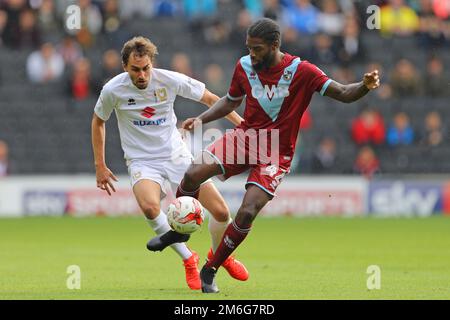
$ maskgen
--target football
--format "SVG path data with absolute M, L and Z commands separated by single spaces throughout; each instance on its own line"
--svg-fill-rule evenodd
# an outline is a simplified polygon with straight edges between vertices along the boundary
M 190 234 L 198 230 L 201 226 L 204 220 L 204 210 L 202 206 L 199 201 L 194 198 L 185 196 L 174 199 L 170 204 L 168 208 L 167 215 L 168 222 L 172 229 L 177 232 L 184 234 Z

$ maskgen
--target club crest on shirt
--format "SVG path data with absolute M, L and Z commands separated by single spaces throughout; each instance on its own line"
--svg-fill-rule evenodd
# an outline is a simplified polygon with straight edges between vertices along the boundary
M 158 101 L 162 102 L 167 100 L 168 96 L 166 88 L 159 88 L 154 91 L 154 95 L 157 100 Z
M 292 71 L 289 70 L 285 70 L 283 75 L 283 79 L 286 81 L 290 81 L 291 80 L 293 75 Z
M 136 171 L 133 175 L 133 179 L 135 180 L 138 180 L 142 175 L 142 174 L 139 170 L 137 173 Z

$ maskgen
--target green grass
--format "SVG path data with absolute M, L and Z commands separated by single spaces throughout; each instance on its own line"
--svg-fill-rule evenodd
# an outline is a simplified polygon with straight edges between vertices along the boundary
M 232 280 L 224 270 L 220 269 L 217 280 L 222 293 L 215 295 L 207 295 L 188 289 L 184 281 L 184 272 L 179 257 L 170 249 L 160 253 L 152 253 L 146 250 L 145 245 L 152 233 L 143 218 L 42 218 L 0 219 L 0 299 L 239 299 L 450 299 L 450 219 L 443 217 L 404 219 L 346 218 L 258 218 L 249 236 L 236 252 L 238 258 L 246 263 L 251 275 L 247 283 Z M 189 245 L 200 254 L 203 262 L 209 246 L 208 231 L 205 224 L 204 229 L 192 236 Z M 381 269 L 381 290 L 368 290 L 366 284 L 368 276 L 366 272 L 368 265 L 378 265 Z M 81 269 L 81 290 L 69 290 L 66 286 L 68 265 L 78 265 Z

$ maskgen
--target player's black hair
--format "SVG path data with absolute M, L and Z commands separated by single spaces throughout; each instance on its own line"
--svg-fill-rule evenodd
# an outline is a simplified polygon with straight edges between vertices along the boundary
M 263 39 L 267 44 L 272 44 L 277 40 L 281 46 L 281 33 L 279 25 L 273 20 L 268 18 L 262 18 L 254 23 L 248 28 L 247 33 L 248 36 L 253 38 L 254 37 Z

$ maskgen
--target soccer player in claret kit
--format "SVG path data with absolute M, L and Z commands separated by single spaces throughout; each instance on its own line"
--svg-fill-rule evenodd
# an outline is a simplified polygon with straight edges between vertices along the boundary
M 310 103 L 312 95 L 316 92 L 342 102 L 350 103 L 359 99 L 379 86 L 378 70 L 365 74 L 361 82 L 345 85 L 329 79 L 326 74 L 310 62 L 280 51 L 280 28 L 273 20 L 264 18 L 251 25 L 247 32 L 246 45 L 249 51 L 249 55 L 242 57 L 236 65 L 228 94 L 215 103 L 211 108 L 196 118 L 187 119 L 183 124 L 183 128 L 190 130 L 199 125 L 224 117 L 237 108 L 245 98 L 244 121 L 232 131 L 227 133 L 208 147 L 203 154 L 203 161 L 195 161 L 187 171 L 177 191 L 177 197 L 187 195 L 197 198 L 200 184 L 213 176 L 225 179 L 250 169 L 244 198 L 233 222 L 229 225 L 217 250 L 208 260 L 201 270 L 202 291 L 206 293 L 215 293 L 219 291 L 215 281 L 216 272 L 222 263 L 236 249 L 249 233 L 253 221 L 262 208 L 275 196 L 275 192 L 283 177 L 289 172 L 302 115 Z M 265 144 L 265 148 L 257 148 L 256 153 L 250 149 L 255 147 L 245 139 L 256 135 L 259 146 Z M 247 163 L 238 161 L 243 155 Z M 266 161 L 264 154 L 269 156 L 270 162 Z M 278 139 L 272 139 L 274 135 L 278 135 Z
M 135 197 L 149 224 L 156 234 L 163 234 L 163 237 L 148 242 L 147 248 L 152 251 L 159 251 L 167 246 L 161 247 L 160 239 L 170 241 L 173 249 L 183 260 L 187 285 L 194 290 L 200 290 L 201 286 L 198 267 L 199 256 L 196 252 L 189 249 L 184 242 L 189 239 L 189 235 L 172 232 L 165 214 L 160 208 L 160 200 L 167 193 L 166 186 L 170 185 L 174 192 L 192 162 L 193 158 L 176 127 L 177 119 L 174 112 L 174 101 L 178 95 L 210 106 L 220 98 L 205 88 L 204 84 L 183 74 L 153 67 L 154 58 L 157 53 L 157 48 L 148 38 L 136 37 L 125 43 L 122 52 L 122 61 L 125 72 L 118 75 L 105 84 L 95 107 L 92 122 L 92 141 L 96 171 L 97 187 L 105 191 L 110 195 L 115 190 L 112 180 L 118 180 L 105 163 L 105 124 L 114 110 L 116 114 L 120 133 L 120 137 Z M 211 258 L 222 238 L 223 233 L 231 221 L 229 210 L 224 200 L 211 181 L 207 180 L 202 184 L 199 199 L 202 204 L 211 214 L 208 225 L 211 236 L 212 246 L 208 254 Z M 248 272 L 242 263 L 230 256 L 223 266 L 234 279 L 245 281 L 248 277 Z M 227 118 L 235 124 L 241 123 L 242 119 L 237 113 L 231 113 Z

